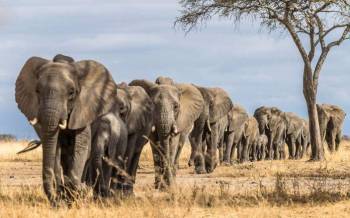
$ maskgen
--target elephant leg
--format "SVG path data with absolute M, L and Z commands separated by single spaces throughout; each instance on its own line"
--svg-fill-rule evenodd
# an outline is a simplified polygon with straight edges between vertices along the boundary
M 128 136 L 128 140 L 127 147 L 124 157 L 125 157 L 124 159 L 126 160 L 126 164 L 125 168 L 128 169 L 129 169 L 132 164 L 133 164 L 133 160 L 134 154 L 137 148 L 136 147 L 137 134 L 132 134 Z
M 279 142 L 275 142 L 273 143 L 274 153 L 274 160 L 279 160 L 280 158 L 280 150 L 279 146 L 280 146 Z
M 231 155 L 232 157 L 231 153 L 233 152 L 234 148 L 233 149 L 234 139 L 234 134 L 232 133 L 230 133 L 227 135 L 226 148 L 223 155 L 223 162 L 227 164 L 231 164 L 231 159 L 232 161 Z
M 178 170 L 179 168 L 179 163 L 180 155 L 182 151 L 184 145 L 187 137 L 187 134 L 181 134 L 180 137 L 179 141 L 178 146 L 175 157 L 175 166 Z M 191 152 L 191 157 L 192 155 L 192 150 Z
M 211 142 L 207 143 L 207 149 L 205 157 L 205 167 L 207 172 L 209 173 L 213 172 L 216 167 L 217 162 L 216 158 L 216 154 L 219 141 L 219 134 L 218 123 L 217 123 L 213 125 L 212 124 L 211 130 L 210 141 Z
M 170 168 L 172 173 L 172 177 L 175 177 L 176 173 L 176 157 L 179 147 L 180 141 L 180 137 L 181 139 L 182 134 L 178 134 L 177 136 L 171 137 L 169 146 L 170 164 Z M 182 145 L 183 147 L 183 144 Z
M 56 190 L 59 199 L 63 197 L 64 192 L 63 181 L 63 170 L 61 164 L 61 146 L 58 142 L 56 149 L 56 153 L 55 162 L 54 170 L 56 185 Z
M 251 148 L 252 152 L 252 161 L 255 161 L 253 162 L 257 161 L 257 145 L 254 143 L 253 143 Z
M 77 130 L 77 132 L 75 136 L 75 142 L 72 159 L 72 163 L 69 170 L 68 175 L 70 182 L 73 186 L 74 189 L 80 189 L 84 168 L 88 158 L 90 147 L 91 149 L 91 132 L 90 125 L 82 130 Z
M 340 130 L 338 130 L 336 135 L 335 144 L 335 150 L 338 151 L 339 150 L 339 146 L 342 138 L 342 131 Z
M 274 153 L 273 140 L 272 133 L 268 139 L 268 150 L 267 154 L 268 152 L 267 158 L 268 160 L 272 160 L 273 158 Z
M 195 167 L 195 171 L 197 174 L 201 174 L 206 172 L 205 169 L 205 161 L 204 157 L 205 149 L 205 143 L 207 130 L 205 130 L 205 123 L 206 125 L 205 119 L 203 119 L 199 118 L 196 122 L 195 120 L 194 126 L 189 138 L 191 146 L 191 155 L 188 164 L 190 166 L 194 165 Z
M 302 149 L 301 147 L 302 150 L 300 154 L 300 158 L 301 158 L 305 157 L 303 156 L 306 155 L 307 149 L 307 141 L 305 137 L 303 137 L 302 140 Z
M 164 182 L 162 177 L 163 173 L 163 165 L 162 161 L 163 157 L 162 156 L 160 143 L 155 134 L 151 134 L 150 137 L 150 141 L 153 158 L 155 173 L 155 187 L 156 189 L 160 189 L 163 185 L 163 181 Z
M 291 136 L 290 137 L 290 147 L 291 147 L 290 151 L 291 153 L 289 155 L 289 159 L 296 159 L 296 142 L 295 137 Z
M 336 129 L 333 129 L 330 133 L 330 151 L 333 152 L 335 151 L 336 145 Z
M 240 154 L 240 162 L 243 163 L 247 161 L 248 161 L 248 154 L 249 156 L 248 151 L 249 141 L 250 141 L 249 137 L 245 139 L 244 140 L 242 144 L 242 148 Z
M 112 168 L 107 164 L 108 163 L 102 162 L 102 171 L 104 173 L 100 176 L 104 178 L 103 179 L 101 182 L 101 193 L 102 197 L 106 197 L 110 195 L 110 185 L 112 172 Z
M 243 143 L 245 142 L 241 141 L 237 144 L 237 159 L 240 163 L 242 157 L 243 145 Z
M 220 140 L 218 145 L 219 155 L 219 163 L 222 164 L 223 160 L 224 147 L 224 143 L 223 140 L 224 139 Z

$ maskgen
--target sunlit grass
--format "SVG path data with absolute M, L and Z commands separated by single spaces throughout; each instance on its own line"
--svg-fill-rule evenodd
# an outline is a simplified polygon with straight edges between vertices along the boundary
M 213 174 L 203 175 L 193 175 L 193 169 L 187 169 L 187 162 L 190 152 L 190 145 L 185 145 L 180 163 L 182 169 L 178 172 L 178 181 L 176 186 L 168 192 L 161 192 L 153 190 L 153 161 L 150 147 L 147 144 L 141 158 L 140 171 L 148 175 L 138 175 L 135 196 L 127 199 L 116 198 L 105 200 L 94 200 L 91 191 L 70 208 L 64 206 L 54 209 L 50 207 L 43 192 L 41 185 L 19 186 L 8 186 L 0 181 L 0 217 L 121 217 L 350 217 L 350 142 L 343 142 L 340 151 L 335 154 L 326 154 L 326 161 L 320 162 L 307 162 L 307 158 L 300 160 L 265 161 L 227 166 L 219 166 Z M 0 173 L 5 172 L 8 166 L 24 161 L 29 161 L 40 164 L 42 154 L 40 149 L 30 153 L 16 156 L 16 152 L 25 146 L 26 142 L 0 143 Z

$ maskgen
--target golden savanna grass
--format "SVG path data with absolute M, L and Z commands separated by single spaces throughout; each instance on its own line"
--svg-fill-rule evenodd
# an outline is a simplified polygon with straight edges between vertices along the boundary
M 145 148 L 141 158 L 140 167 L 135 188 L 135 196 L 126 199 L 114 198 L 106 200 L 93 200 L 91 190 L 70 208 L 63 206 L 54 209 L 49 206 L 41 186 L 41 149 L 26 154 L 18 155 L 14 154 L 25 146 L 27 142 L 8 142 L 0 144 L 0 217 L 104 217 L 108 216 L 131 217 L 350 217 L 350 142 L 343 142 L 339 153 L 326 155 L 326 161 L 320 162 L 307 162 L 307 158 L 300 160 L 266 161 L 228 166 L 219 166 L 214 173 L 206 175 L 193 175 L 193 169 L 187 167 L 187 161 L 190 151 L 189 146 L 185 145 L 181 160 L 177 178 L 177 186 L 168 192 L 161 192 L 153 190 L 153 163 L 152 156 L 149 146 Z

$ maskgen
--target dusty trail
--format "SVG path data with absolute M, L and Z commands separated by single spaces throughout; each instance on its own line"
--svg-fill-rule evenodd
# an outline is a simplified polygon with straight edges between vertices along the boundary
M 276 188 L 276 176 L 255 177 L 245 176 L 238 177 L 226 176 L 211 174 L 196 175 L 191 168 L 183 168 L 178 171 L 177 179 L 176 177 L 177 186 L 183 189 L 197 187 L 199 188 L 204 187 L 210 189 L 223 189 L 233 194 L 244 194 L 248 192 L 258 192 L 262 189 L 267 190 L 272 190 Z M 0 186 L 12 187 L 25 186 L 41 186 L 41 162 L 25 162 L 15 161 L 1 162 L 0 160 Z M 322 178 L 308 177 L 287 177 L 283 178 L 283 184 L 286 189 L 297 191 L 301 193 L 305 193 L 313 191 L 313 189 L 323 187 L 322 190 L 331 192 L 340 190 L 349 191 L 346 187 L 350 187 L 350 178 Z M 146 166 L 139 170 L 136 181 L 135 192 L 142 192 L 145 190 L 154 188 L 153 187 L 154 176 L 152 166 Z M 229 167 L 219 167 L 217 171 L 229 170 L 234 166 Z

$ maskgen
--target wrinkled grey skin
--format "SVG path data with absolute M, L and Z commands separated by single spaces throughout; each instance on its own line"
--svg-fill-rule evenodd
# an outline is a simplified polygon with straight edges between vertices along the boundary
M 133 186 L 135 182 L 138 165 L 141 153 L 144 146 L 148 141 L 148 138 L 151 132 L 152 127 L 153 123 L 153 113 L 154 107 L 153 103 L 151 99 L 143 88 L 139 86 L 129 86 L 125 85 L 118 85 L 118 91 L 117 93 L 119 106 L 120 116 L 125 123 L 127 127 L 128 135 L 128 143 L 126 152 L 124 158 L 125 162 L 126 172 L 130 175 L 131 179 L 123 182 L 114 184 L 112 188 L 118 189 L 122 189 L 126 192 L 133 193 Z
M 183 132 L 188 130 L 195 122 L 199 117 L 204 105 L 204 102 L 201 94 L 197 88 L 190 84 L 160 85 L 154 83 L 146 80 L 134 80 L 128 85 L 133 86 L 140 86 L 144 88 L 152 100 L 154 107 L 153 116 L 154 132 L 151 132 L 150 139 L 154 162 L 155 170 L 155 187 L 158 189 L 162 189 L 167 188 L 173 184 L 175 179 L 176 174 L 175 159 L 178 148 L 180 137 Z
M 260 134 L 266 134 L 268 138 L 267 154 L 266 158 L 271 160 L 274 159 L 278 160 L 285 158 L 284 139 L 285 139 L 286 125 L 284 114 L 282 111 L 275 107 L 266 107 L 262 106 L 255 110 L 254 116 L 258 122 Z
M 244 126 L 244 130 L 242 140 L 242 144 L 241 142 L 239 147 L 238 145 L 238 158 L 240 163 L 242 163 L 246 162 L 250 160 L 252 161 L 256 161 L 257 159 L 256 144 L 258 139 L 259 133 L 258 123 L 254 117 L 249 117 L 247 121 L 245 122 Z
M 125 154 L 127 147 L 128 134 L 126 126 L 119 116 L 119 109 L 109 113 L 98 118 L 92 125 L 92 134 L 93 138 L 91 146 L 90 168 L 89 171 L 91 174 L 89 178 L 93 185 L 95 182 L 94 193 L 95 195 L 99 195 L 106 198 L 110 193 L 110 182 L 112 174 L 112 171 L 114 168 L 104 161 L 103 158 L 108 158 L 111 162 L 118 167 L 118 170 L 125 170 L 124 168 Z M 120 176 L 116 176 L 113 178 L 121 183 L 123 178 Z
M 236 104 L 235 104 L 228 114 L 228 126 L 225 135 L 225 145 L 223 161 L 226 164 L 231 164 L 233 160 L 234 153 L 236 149 L 240 144 L 242 140 L 243 135 L 246 121 L 250 118 L 248 114 L 244 108 Z
M 66 188 L 75 190 L 80 189 L 85 164 L 88 158 L 91 147 L 91 124 L 100 116 L 107 113 L 116 103 L 112 98 L 116 93 L 116 85 L 107 69 L 100 63 L 93 61 L 83 61 L 75 62 L 72 58 L 58 54 L 52 61 L 37 57 L 33 57 L 28 59 L 17 78 L 15 95 L 18 106 L 22 113 L 30 120 L 42 142 L 43 152 L 43 166 L 42 171 L 44 191 L 50 202 L 55 205 Z M 63 172 L 64 179 L 62 179 L 61 172 Z M 67 193 L 74 193 L 70 191 Z
M 327 143 L 330 152 L 338 151 L 340 142 L 341 142 L 342 136 L 342 130 L 344 121 L 346 114 L 340 107 L 334 105 L 324 104 L 321 105 L 317 104 L 318 115 L 322 140 Z
M 256 143 L 256 152 L 257 160 L 260 161 L 265 159 L 267 148 L 268 141 L 268 137 L 264 134 L 262 134 L 258 136 Z
M 228 113 L 233 108 L 233 104 L 227 92 L 220 88 L 211 88 L 197 87 L 201 92 L 205 102 L 205 107 L 202 112 L 202 123 L 201 127 L 203 128 L 203 139 L 202 143 L 191 143 L 192 151 L 194 157 L 195 173 L 202 173 L 206 172 L 209 173 L 213 172 L 216 167 L 218 163 L 216 152 L 221 139 L 223 135 L 223 129 L 220 120 L 223 119 L 227 119 Z M 207 113 L 210 115 L 206 119 Z M 193 131 L 198 131 L 195 127 Z M 207 119 L 207 121 L 203 120 Z
M 303 119 L 298 116 L 295 114 L 290 112 L 286 112 L 285 114 L 284 112 L 286 123 L 286 138 L 285 140 L 288 146 L 289 152 L 289 159 L 299 159 L 301 156 L 300 152 L 302 149 L 303 143 L 302 139 L 303 135 L 303 128 L 304 124 Z

